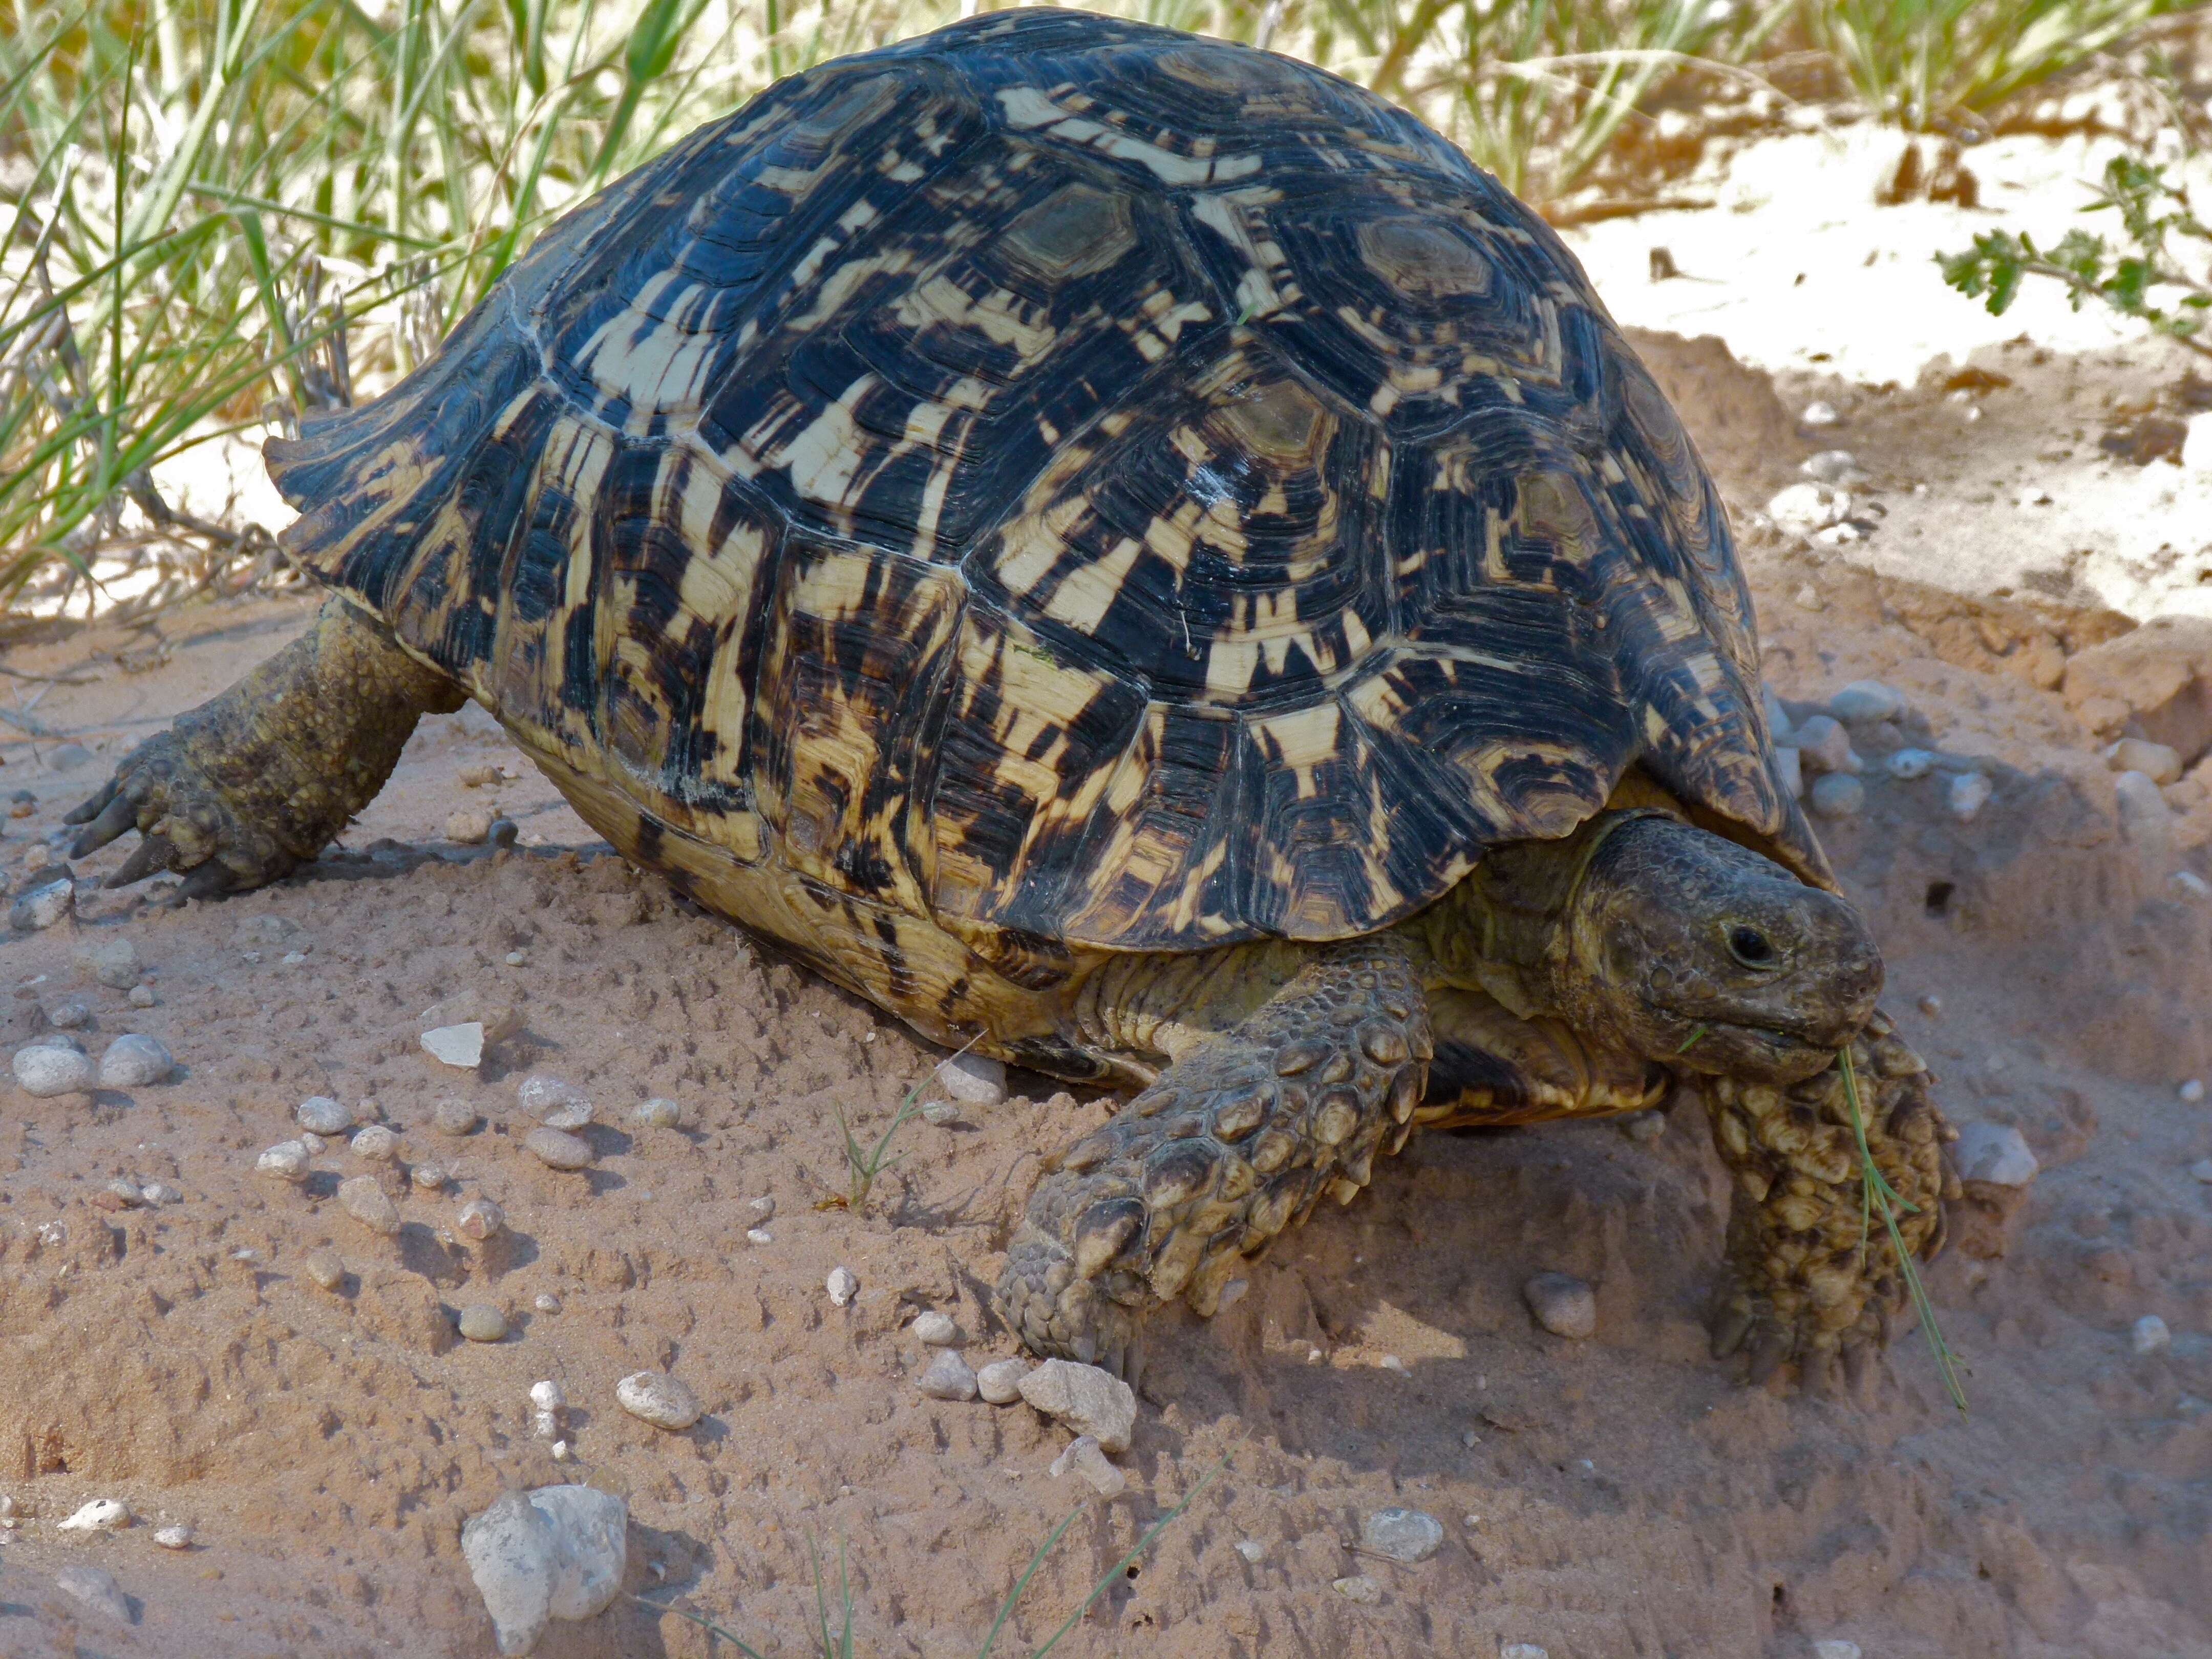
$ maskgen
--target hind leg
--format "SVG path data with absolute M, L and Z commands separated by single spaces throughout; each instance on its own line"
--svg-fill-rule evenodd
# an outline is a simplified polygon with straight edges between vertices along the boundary
M 187 872 L 181 895 L 198 898 L 266 884 L 313 858 L 383 787 L 422 714 L 458 709 L 465 697 L 453 682 L 405 654 L 382 623 L 343 599 L 327 600 L 309 631 L 232 687 L 134 750 L 106 787 L 67 817 L 84 827 L 71 852 L 81 858 L 135 827 L 144 839 L 106 884 L 118 887 L 165 869 Z
M 1849 1098 L 1839 1066 L 1784 1089 L 1717 1076 L 1705 1084 L 1716 1144 L 1734 1179 L 1727 1248 L 1729 1282 L 1712 1324 L 1715 1358 L 1747 1351 L 1750 1381 L 1761 1384 L 1784 1364 L 1795 1360 L 1808 1390 L 1826 1392 L 1838 1360 L 1855 1380 L 1887 1337 L 1890 1317 L 1906 1295 L 1898 1252 L 1869 1195 Z M 1942 1203 L 1960 1194 L 1942 1150 L 1953 1134 L 1934 1103 L 1925 1066 L 1878 1012 L 1850 1048 L 1867 1146 L 1875 1166 L 1899 1199 L 1897 1227 L 1910 1255 L 1931 1260 L 1943 1242 Z

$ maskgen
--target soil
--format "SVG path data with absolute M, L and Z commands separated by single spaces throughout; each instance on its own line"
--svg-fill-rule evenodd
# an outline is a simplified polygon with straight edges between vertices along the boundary
M 1156 1322 L 1125 1494 L 1109 1501 L 1047 1473 L 1067 1435 L 1028 1409 L 924 1399 L 915 1314 L 952 1313 L 974 1364 L 1015 1352 L 986 1307 L 1006 1238 L 1040 1159 L 1111 1107 L 1018 1073 L 1009 1101 L 908 1126 L 865 1208 L 823 1207 L 848 1188 L 839 1111 L 871 1139 L 941 1054 L 614 859 L 478 709 L 427 720 L 343 846 L 273 890 L 182 908 L 89 890 L 73 920 L 1 940 L 0 1040 L 19 1047 L 71 997 L 92 1006 L 87 1047 L 143 1030 L 177 1054 L 177 1081 L 85 1100 L 8 1095 L 0 1131 L 0 1482 L 19 1522 L 0 1536 L 0 1656 L 480 1656 L 494 1650 L 457 1534 L 501 1488 L 586 1478 L 627 1494 L 633 1522 L 625 1598 L 540 1644 L 553 1659 L 733 1651 L 658 1602 L 710 1616 L 764 1655 L 818 1651 L 813 1556 L 848 1573 L 857 1654 L 969 1656 L 1040 1542 L 1073 1513 L 995 1650 L 1034 1651 L 1154 1522 L 1209 1483 L 1055 1651 L 1340 1655 L 1811 1656 L 1814 1642 L 1854 1642 L 1869 1659 L 2130 1659 L 2212 1653 L 2212 1189 L 2189 1170 L 2212 1154 L 2212 1109 L 2177 1091 L 2212 1069 L 2212 911 L 2175 872 L 2212 873 L 2204 779 L 2169 787 L 2170 823 L 2120 830 L 2103 744 L 2154 718 L 2160 665 L 2189 681 L 2194 635 L 2129 629 L 2197 611 L 2208 520 L 2131 520 L 2115 502 L 2210 488 L 2163 457 L 2142 466 L 2100 448 L 2113 387 L 2145 408 L 2187 396 L 2181 355 L 2142 339 L 1978 346 L 1901 376 L 1758 360 L 1752 343 L 1638 335 L 1715 469 L 1739 525 L 1772 685 L 1798 712 L 1856 678 L 1900 689 L 1909 713 L 1862 738 L 1869 808 L 1822 834 L 1888 955 L 1887 1009 L 1936 1067 L 1953 1119 L 2015 1125 L 2041 1164 L 2025 1194 L 1974 1185 L 1926 1282 L 1971 1402 L 1957 1413 L 1918 1334 L 1899 1334 L 1883 1376 L 1836 1401 L 1749 1388 L 1705 1351 L 1729 1197 L 1694 1100 L 1644 1140 L 1600 1124 L 1417 1137 L 1361 1199 L 1284 1240 L 1218 1317 Z M 9 724 L 0 790 L 36 797 L 0 840 L 14 884 L 121 754 L 294 636 L 312 601 L 283 595 L 198 605 L 131 630 L 92 625 L 8 652 Z M 448 1165 L 444 1192 L 401 1190 L 397 1237 L 368 1232 L 334 1199 L 359 1163 L 334 1144 L 296 1189 L 253 1172 L 308 1095 L 362 1103 L 403 1133 L 403 1163 Z M 1841 447 L 1862 455 L 1871 533 L 1837 547 L 1785 536 L 1761 512 L 1805 455 Z M 592 1170 L 562 1174 L 524 1153 L 516 1084 L 532 1073 L 568 1079 L 599 1103 Z M 1994 479 L 2048 479 L 2069 446 L 2106 550 L 2054 566 Z M 526 1025 L 472 1078 L 421 1052 L 418 1015 L 460 995 L 517 1005 Z M 1938 748 L 1991 779 L 1990 804 L 1961 824 L 1935 777 L 1899 781 L 1877 763 L 1903 745 Z M 1413 1567 L 1354 1553 L 1363 1516 L 1392 1504 L 1436 1516 L 1445 1545 Z M 688 1432 L 655 1430 L 615 1407 L 617 1378 L 668 1368 L 707 1407 Z M 1521 1286 L 1548 1270 L 1596 1286 L 1597 1334 L 1571 1342 L 1532 1324 Z M 154 1006 L 79 976 L 82 947 L 131 940 Z M 61 1594 L 55 1575 L 77 1563 L 110 1570 L 133 1604 L 125 1626 Z M 531 1430 L 530 1384 L 562 1382 L 575 1458 L 560 1464 Z M 454 844 L 448 817 L 495 804 L 522 831 L 510 851 Z M 1967 422 L 1944 382 L 1977 349 L 2008 379 Z M 124 1498 L 139 1520 L 110 1536 L 56 1528 L 93 1497 Z M 462 1199 L 500 1203 L 508 1231 L 479 1245 L 453 1231 Z M 462 1342 L 453 1316 L 481 1302 L 506 1313 L 504 1341 Z M 430 1123 L 445 1095 L 472 1100 L 487 1126 L 455 1139 Z M 105 1207 L 118 1176 L 181 1193 L 156 1209 Z M 629 1109 L 651 1096 L 682 1104 L 679 1128 L 634 1127 Z M 2159 1315 L 2171 1345 L 2138 1354 L 2131 1328 Z M 305 1270 L 329 1246 L 346 1268 L 335 1291 Z M 822 1287 L 842 1265 L 861 1290 L 840 1310 Z M 1800 424 L 1814 398 L 1838 404 L 1841 428 Z M 119 864 L 129 841 L 77 865 L 92 878 Z M 196 1533 L 181 1553 L 151 1542 L 173 1521 Z M 1357 1574 L 1380 1585 L 1371 1605 L 1332 1587 Z

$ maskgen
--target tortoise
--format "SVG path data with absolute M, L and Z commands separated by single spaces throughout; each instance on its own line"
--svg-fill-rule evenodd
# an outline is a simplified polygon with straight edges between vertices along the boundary
M 1860 1145 L 1906 1204 L 1905 1249 L 1939 1241 L 1945 1131 L 1924 1066 L 1876 1009 L 1882 961 L 1777 768 L 1760 691 L 1753 611 L 1720 499 L 1670 405 L 1547 225 L 1429 128 L 1364 89 L 1283 56 L 1091 15 L 1029 8 L 985 15 L 787 79 L 560 219 L 422 366 L 384 396 L 265 446 L 271 476 L 301 513 L 283 547 L 330 594 L 306 636 L 138 749 L 76 814 L 81 855 L 136 827 L 143 837 L 111 884 L 176 869 L 185 900 L 268 884 L 314 858 L 380 787 L 421 714 L 481 703 L 623 854 L 938 1042 L 1134 1097 L 1046 1167 L 1008 1247 L 996 1305 L 1031 1351 L 1129 1369 L 1146 1311 L 1175 1298 L 1211 1315 L 1230 1276 L 1326 1196 L 1347 1203 L 1417 1126 L 1500 1126 L 1651 1108 L 1679 1083 L 1702 1092 L 1735 1192 L 1713 1346 L 1822 1386 L 1883 1339 L 1902 1264 L 1865 1215 Z

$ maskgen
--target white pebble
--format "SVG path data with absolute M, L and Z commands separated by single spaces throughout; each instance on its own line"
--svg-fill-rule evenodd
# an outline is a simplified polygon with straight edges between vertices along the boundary
M 483 1024 L 474 1021 L 438 1027 L 423 1031 L 419 1038 L 422 1048 L 434 1058 L 447 1066 L 472 1072 L 480 1066 L 486 1045 Z
M 1984 774 L 1975 771 L 1960 774 L 1951 778 L 1947 794 L 1947 807 L 1951 816 L 1960 823 L 1972 822 L 1993 795 L 1993 786 Z
M 1853 504 L 1849 494 L 1827 483 L 1810 481 L 1790 485 L 1770 498 L 1765 506 L 1766 515 L 1781 529 L 1804 533 L 1818 531 L 1846 520 Z
M 1071 1470 L 1080 1474 L 1103 1496 L 1109 1498 L 1120 1495 L 1127 1487 L 1127 1476 L 1113 1464 L 1095 1438 L 1083 1435 L 1072 1443 L 1049 1467 L 1048 1474 L 1057 1480 Z
M 550 1449 L 550 1454 L 556 1462 L 566 1462 L 573 1455 L 570 1443 L 565 1439 L 555 1440 Z
M 156 1545 L 166 1549 L 180 1551 L 189 1548 L 194 1541 L 194 1532 L 189 1525 L 178 1524 L 161 1528 L 154 1533 L 153 1540 Z
M 295 1183 L 303 1181 L 308 1171 L 309 1151 L 300 1140 L 281 1142 L 259 1154 L 256 1165 L 257 1173 Z
M 1840 448 L 1818 452 L 1800 463 L 1800 471 L 1807 477 L 1832 483 L 1848 484 L 1864 481 L 1867 476 L 1853 453 Z
M 88 1057 L 74 1049 L 47 1043 L 19 1049 L 13 1058 L 13 1073 L 17 1084 L 27 1094 L 40 1098 L 90 1093 L 97 1085 L 97 1071 Z
M 373 1125 L 356 1131 L 349 1143 L 349 1150 L 354 1156 L 372 1162 L 390 1162 L 398 1156 L 400 1137 L 390 1128 L 380 1125 Z
M 433 1125 L 441 1133 L 454 1136 L 464 1136 L 472 1132 L 481 1121 L 481 1115 L 471 1103 L 459 1097 L 448 1096 L 439 1100 L 434 1109 Z
M 1838 410 L 1831 404 L 1825 400 L 1814 400 L 1805 406 L 1800 416 L 1801 421 L 1804 425 L 1818 427 L 1838 424 L 1842 418 Z
M 562 1304 L 559 1297 L 549 1292 L 540 1292 L 534 1299 L 533 1306 L 539 1312 L 550 1315 L 557 1315 L 562 1310 Z
M 681 1122 L 681 1109 L 677 1101 L 656 1097 L 641 1103 L 633 1112 L 633 1120 L 639 1127 L 655 1128 L 674 1128 Z
M 933 1127 L 943 1127 L 957 1121 L 959 1118 L 958 1106 L 954 1103 L 946 1101 L 933 1101 L 924 1104 L 921 1112 L 925 1121 Z
M 311 1156 L 319 1154 L 326 1150 L 327 1143 L 325 1138 L 309 1132 L 302 1131 L 297 1138 L 299 1144 L 303 1146 Z
M 977 1396 L 977 1376 L 956 1350 L 946 1348 L 938 1352 L 928 1366 L 917 1376 L 916 1386 L 922 1394 L 933 1398 L 954 1401 L 966 1401 Z
M 745 1236 L 748 1243 L 757 1247 L 766 1246 L 773 1243 L 773 1235 L 768 1229 L 757 1227 L 747 1230 Z
M 2179 888 L 2189 898 L 2201 902 L 2212 899 L 2212 884 L 2192 871 L 2182 870 L 2175 872 L 2170 878 L 2172 884 Z
M 1407 1565 L 1427 1560 L 1440 1549 L 1444 1540 L 1444 1528 L 1433 1516 L 1417 1510 L 1393 1506 L 1376 1510 L 1366 1516 L 1362 1525 L 1361 1549 Z
M 1249 1564 L 1256 1565 L 1265 1559 L 1267 1547 L 1260 1540 L 1254 1539 L 1245 1539 L 1238 1541 L 1234 1547 L 1237 1553 Z
M 129 1526 L 132 1518 L 127 1503 L 115 1498 L 97 1498 L 85 1503 L 70 1516 L 58 1524 L 58 1530 L 90 1532 L 115 1530 Z
M 46 1012 L 49 1024 L 58 1030 L 82 1030 L 90 1025 L 93 1017 L 91 1006 L 81 999 L 72 998 L 51 1006 Z
M 1066 1425 L 1078 1434 L 1091 1434 L 1109 1453 L 1121 1454 L 1128 1450 L 1136 1416 L 1134 1393 L 1125 1382 L 1101 1368 L 1060 1359 L 1049 1359 L 1024 1375 L 1018 1386 L 1023 1399 L 1033 1408 Z
M 763 1224 L 773 1218 L 776 1212 L 776 1200 L 773 1196 L 764 1195 L 750 1201 L 750 1207 L 757 1221 Z
M 2171 1332 L 2166 1322 L 2157 1315 L 2147 1315 L 2137 1319 L 2131 1327 L 2130 1338 L 2132 1351 L 2138 1355 L 2148 1355 L 2166 1350 L 2171 1344 Z
M 523 966 L 527 961 L 526 954 L 519 949 L 507 953 L 504 958 L 505 963 L 510 966 Z
M 63 1567 L 55 1575 L 56 1587 L 85 1606 L 126 1626 L 133 1622 L 131 1605 L 112 1574 L 101 1568 L 79 1563 Z
M 389 1237 L 399 1232 L 402 1222 L 397 1206 L 374 1175 L 353 1176 L 341 1182 L 337 1194 L 341 1209 L 370 1231 Z
M 504 1227 L 503 1212 L 499 1205 L 488 1198 L 479 1196 L 470 1200 L 462 1206 L 454 1224 L 456 1232 L 473 1242 L 481 1243 L 498 1234 Z
M 2177 1091 L 2178 1098 L 2185 1103 L 2195 1104 L 2203 1103 L 2206 1097 L 2206 1086 L 2202 1079 L 2191 1079 L 2181 1084 Z
M 126 939 L 81 946 L 75 954 L 74 963 L 81 976 L 89 977 L 111 989 L 127 990 L 137 984 L 143 976 L 142 963 L 134 943 Z
M 145 1202 L 149 1206 L 159 1206 L 180 1201 L 185 1195 L 180 1190 L 159 1182 L 152 1182 L 145 1185 L 142 1190 Z
M 446 839 L 454 843 L 463 845 L 480 845 L 489 838 L 493 814 L 482 809 L 464 809 L 450 814 L 444 825 Z
M 566 1407 L 565 1393 L 558 1381 L 545 1379 L 533 1383 L 528 1395 L 533 1407 L 540 1411 L 558 1412 Z
M 435 1163 L 425 1162 L 413 1164 L 407 1172 L 412 1186 L 421 1192 L 434 1193 L 443 1188 L 448 1178 L 448 1172 L 443 1165 Z
M 1814 1659 L 1863 1659 L 1861 1649 L 1857 1644 L 1845 1640 L 1831 1638 L 1815 1642 L 1813 1645 Z
M 1856 773 L 1862 765 L 1851 747 L 1849 734 L 1841 723 L 1827 714 L 1810 716 L 1796 728 L 1795 741 L 1807 764 L 1814 771 L 1830 773 Z
M 103 1053 L 99 1066 L 99 1082 L 103 1088 L 130 1089 L 167 1083 L 174 1071 L 174 1061 L 164 1045 L 154 1038 L 138 1034 L 126 1034 L 118 1036 Z
M 996 1405 L 1012 1404 L 1021 1399 L 1020 1382 L 1030 1369 L 1026 1360 L 1009 1358 L 983 1365 L 976 1374 L 979 1395 L 984 1401 Z
M 2040 1164 L 2016 1127 L 1976 1121 L 1960 1126 L 1953 1155 L 1961 1179 L 2012 1188 L 2026 1187 L 2035 1179 Z
M 671 1431 L 690 1428 L 702 1415 L 702 1407 L 691 1389 L 680 1380 L 661 1372 L 641 1371 L 619 1380 L 616 1391 L 617 1401 L 631 1416 Z
M 941 1063 L 935 1073 L 939 1083 L 953 1098 L 966 1104 L 986 1106 L 1000 1103 L 1006 1097 L 1006 1068 L 1002 1061 L 970 1053 L 956 1055 Z
M 301 1127 L 314 1133 L 333 1137 L 343 1133 L 353 1127 L 356 1121 L 354 1110 L 336 1099 L 317 1096 L 302 1102 L 296 1109 L 295 1117 Z
M 940 1311 L 924 1311 L 912 1322 L 911 1332 L 923 1344 L 934 1346 L 949 1346 L 958 1341 L 959 1334 L 956 1322 L 951 1316 Z
M 1567 1274 L 1547 1272 L 1532 1276 L 1524 1285 L 1524 1297 L 1539 1325 L 1555 1334 L 1570 1339 L 1585 1339 L 1595 1334 L 1597 1316 L 1594 1292 L 1587 1283 Z
M 2189 1173 L 2198 1182 L 2212 1186 L 2212 1158 L 2200 1160 L 2191 1166 Z
M 472 1343 L 495 1343 L 504 1340 L 509 1329 L 502 1310 L 489 1304 L 477 1304 L 463 1308 L 457 1321 L 459 1334 Z
M 1540 1645 L 1528 1643 L 1514 1643 L 1502 1645 L 1499 1651 L 1499 1659 L 1549 1659 L 1547 1650 Z
M 857 1295 L 859 1285 L 856 1277 L 847 1268 L 840 1267 L 830 1271 L 826 1281 L 827 1292 L 834 1305 L 842 1308 L 848 1306 Z
M 141 1009 L 155 1006 L 157 1000 L 155 993 L 149 985 L 142 983 L 131 988 L 127 995 L 127 1000 L 131 1006 Z
M 1893 751 L 1885 762 L 1886 769 L 1893 778 L 1905 781 L 1916 781 L 1927 775 L 1935 765 L 1936 757 L 1930 751 L 1922 748 L 1908 747 Z
M 1865 788 L 1858 778 L 1838 771 L 1817 778 L 1810 792 L 1810 805 L 1816 815 L 1828 818 L 1843 818 L 1860 815 L 1865 808 Z
M 1802 585 L 1792 596 L 1793 602 L 1798 608 L 1811 612 L 1820 612 L 1825 609 L 1825 602 L 1816 586 L 1808 582 Z
M 530 1077 L 518 1086 L 518 1103 L 527 1116 L 555 1130 L 566 1131 L 580 1127 L 592 1121 L 593 1105 L 589 1097 L 570 1083 L 556 1078 Z
M 2170 746 L 2133 738 L 2118 740 L 2104 751 L 2108 766 L 2116 772 L 2133 770 L 2142 772 L 2161 787 L 2179 781 L 2184 770 L 2181 755 Z
M 618 1594 L 627 1567 L 628 1508 L 623 1498 L 586 1486 L 563 1485 L 505 1492 L 483 1512 L 466 1521 L 461 1530 L 462 1553 L 493 1622 L 497 1651 L 507 1656 L 526 1656 L 534 1649 L 551 1620 L 571 1621 L 591 1619 L 605 1609 Z
M 1364 1574 L 1357 1574 L 1332 1580 L 1332 1588 L 1349 1601 L 1363 1605 L 1377 1605 L 1382 1598 L 1382 1586 L 1373 1578 Z
M 75 880 L 66 877 L 33 890 L 15 900 L 9 909 L 9 927 L 20 931 L 42 931 L 60 922 L 75 907 Z
M 579 1137 L 555 1127 L 541 1127 L 532 1130 L 524 1138 L 524 1147 L 549 1167 L 567 1171 L 586 1169 L 595 1161 L 591 1144 Z
M 342 1259 L 334 1250 L 325 1248 L 312 1252 L 303 1261 L 303 1267 L 308 1278 L 320 1288 L 327 1291 L 337 1291 L 344 1282 L 347 1272 Z

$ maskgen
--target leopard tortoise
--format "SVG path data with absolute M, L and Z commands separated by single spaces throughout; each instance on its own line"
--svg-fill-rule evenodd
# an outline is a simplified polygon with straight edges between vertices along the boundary
M 1901 1264 L 1864 1214 L 1853 1099 L 1914 1251 L 1939 1241 L 1945 1131 L 1920 1063 L 1875 1010 L 1881 961 L 1773 763 L 1750 605 L 1721 505 L 1681 425 L 1554 234 L 1432 131 L 1361 88 L 1281 56 L 1090 15 L 1030 9 L 988 15 L 790 78 L 586 202 L 546 233 L 422 367 L 380 398 L 266 446 L 272 476 L 302 513 L 284 546 L 331 593 L 306 637 L 134 752 L 79 813 L 81 853 L 138 829 L 118 883 L 175 868 L 188 898 L 270 882 L 313 858 L 380 789 L 420 714 L 480 702 L 623 854 L 938 1041 L 1135 1096 L 1048 1166 L 1007 1249 L 998 1306 L 1031 1350 L 1127 1366 L 1146 1310 L 1176 1297 L 1209 1315 L 1232 1273 L 1326 1195 L 1347 1202 L 1417 1125 L 1502 1125 L 1650 1107 L 1680 1077 L 1700 1087 L 1735 1189 L 1713 1346 L 1821 1387 L 1886 1330 Z

